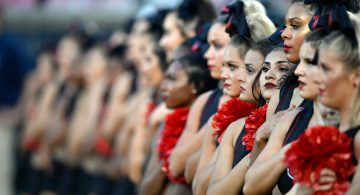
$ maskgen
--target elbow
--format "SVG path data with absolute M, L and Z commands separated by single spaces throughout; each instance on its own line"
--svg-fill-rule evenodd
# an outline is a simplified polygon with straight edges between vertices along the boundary
M 247 194 L 245 195 L 252 194 L 256 194 L 256 192 L 254 192 L 254 189 L 256 189 L 256 183 L 255 181 L 255 185 L 254 187 L 254 183 L 250 177 L 249 179 L 249 174 L 246 174 L 245 178 L 245 182 L 243 188 L 242 187 L 243 194 Z
M 176 177 L 180 176 L 184 174 L 184 164 L 179 155 L 178 155 L 174 153 L 170 156 L 169 161 L 169 169 L 171 174 Z

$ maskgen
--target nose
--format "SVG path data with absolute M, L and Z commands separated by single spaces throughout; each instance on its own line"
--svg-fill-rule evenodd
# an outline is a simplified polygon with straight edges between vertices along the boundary
M 291 38 L 291 34 L 290 30 L 288 26 L 286 26 L 286 27 L 282 33 L 281 32 L 281 37 L 283 40 L 290 39 Z
M 296 68 L 294 72 L 295 75 L 298 76 L 304 76 L 305 71 L 305 67 L 306 68 L 304 63 L 302 59 Z
M 246 71 L 245 69 L 241 69 L 239 72 L 237 77 L 238 81 L 241 81 L 239 82 L 245 83 L 246 81 L 247 76 Z
M 166 41 L 167 43 L 166 39 L 167 39 L 165 35 L 163 35 L 160 40 L 159 45 L 163 48 L 167 47 L 166 46 Z
M 204 58 L 208 60 L 212 58 L 213 58 L 214 54 L 214 51 L 213 46 L 209 46 L 209 47 L 205 53 L 204 56 Z
M 229 79 L 230 77 L 230 71 L 229 73 L 228 68 L 224 67 L 222 67 L 221 70 L 221 78 L 224 79 Z
M 265 79 L 268 80 L 275 79 L 275 74 L 273 73 L 273 69 L 272 68 L 268 70 L 265 74 Z

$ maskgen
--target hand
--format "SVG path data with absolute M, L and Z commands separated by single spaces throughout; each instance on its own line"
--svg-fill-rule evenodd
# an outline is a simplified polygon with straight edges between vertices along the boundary
M 302 184 L 296 183 L 286 195 L 312 195 L 313 193 L 313 192 L 312 188 L 311 188 L 307 186 Z
M 331 189 L 334 182 L 336 182 L 337 178 L 336 179 L 336 174 L 333 170 L 325 168 L 321 170 L 319 179 L 317 180 L 319 181 L 315 181 L 315 178 L 314 173 L 312 173 L 311 178 L 312 182 L 316 183 L 315 184 L 313 187 L 314 191 L 319 192 L 327 191 Z

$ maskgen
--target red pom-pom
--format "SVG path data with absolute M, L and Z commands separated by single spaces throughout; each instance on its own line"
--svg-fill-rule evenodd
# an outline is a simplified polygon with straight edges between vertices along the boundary
M 32 137 L 29 136 L 25 138 L 24 141 L 24 145 L 27 150 L 34 152 L 38 151 L 38 150 L 40 146 L 40 141 Z
M 253 147 L 256 133 L 258 129 L 266 120 L 266 114 L 268 106 L 268 104 L 265 104 L 263 107 L 259 108 L 252 112 L 246 120 L 245 123 L 245 131 L 246 131 L 243 138 L 242 139 L 242 144 L 246 146 L 246 150 L 251 151 Z
M 100 154 L 106 157 L 110 157 L 112 154 L 112 149 L 111 145 L 106 139 L 102 137 L 98 137 L 96 140 L 95 146 L 95 150 Z
M 177 143 L 179 138 L 183 132 L 187 119 L 189 111 L 189 108 L 177 108 L 174 112 L 167 115 L 165 119 L 165 124 L 164 129 L 161 133 L 160 137 L 157 144 L 157 148 L 159 155 L 159 159 L 163 161 L 162 166 L 162 170 L 166 173 L 168 177 L 172 182 L 182 184 L 186 184 L 184 176 L 176 177 L 171 174 L 169 170 L 169 158 L 173 149 Z
M 220 143 L 224 132 L 231 123 L 241 118 L 249 116 L 251 112 L 255 110 L 258 107 L 254 104 L 253 104 L 242 101 L 238 98 L 233 98 L 224 103 L 214 116 L 213 118 L 212 125 L 216 130 L 214 134 L 214 135 L 218 137 L 218 142 Z
M 355 165 L 353 164 L 352 147 L 352 141 L 350 137 L 340 132 L 337 128 L 330 126 L 317 126 L 307 130 L 299 137 L 298 141 L 294 142 L 286 153 L 285 162 L 288 166 L 290 171 L 294 178 L 294 182 L 305 184 L 311 187 L 315 185 L 319 178 L 321 170 L 325 168 L 333 170 L 336 174 L 337 179 L 330 191 L 324 192 L 316 192 L 315 195 L 326 194 L 344 194 L 349 186 L 348 177 L 355 172 Z M 314 180 L 309 179 L 312 173 L 314 173 Z

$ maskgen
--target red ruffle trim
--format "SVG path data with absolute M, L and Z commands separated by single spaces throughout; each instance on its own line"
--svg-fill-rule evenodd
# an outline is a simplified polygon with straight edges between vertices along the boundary
M 233 98 L 224 103 L 214 116 L 213 118 L 212 125 L 215 130 L 216 130 L 213 135 L 218 137 L 218 141 L 220 144 L 223 135 L 228 126 L 233 122 L 241 118 L 249 116 L 257 107 L 255 104 L 248 103 L 243 101 L 238 98 Z
M 160 137 L 157 144 L 157 148 L 159 155 L 159 159 L 163 161 L 162 165 L 162 169 L 166 174 L 169 179 L 174 183 L 182 184 L 186 184 L 184 176 L 176 177 L 171 174 L 169 170 L 169 158 L 173 149 L 177 143 L 184 129 L 187 119 L 189 111 L 189 108 L 177 108 L 174 112 L 167 115 L 165 119 L 165 124 L 164 129 L 161 133 Z
M 155 109 L 157 106 L 157 105 L 154 101 L 150 101 L 147 105 L 146 112 L 145 111 L 145 116 L 146 124 L 149 124 L 150 118 L 150 117 L 152 113 Z
M 95 150 L 101 155 L 105 157 L 110 157 L 112 155 L 113 151 L 110 143 L 103 137 L 98 137 L 96 140 L 95 146 Z
M 246 148 L 246 150 L 251 151 L 253 147 L 256 133 L 258 129 L 266 120 L 266 114 L 268 106 L 268 104 L 265 104 L 263 107 L 259 108 L 252 112 L 246 120 L 245 123 L 245 133 L 242 139 L 242 143 Z
M 345 194 L 350 184 L 347 178 L 355 172 L 355 165 L 353 164 L 352 145 L 352 139 L 343 133 L 340 132 L 337 128 L 330 126 L 316 126 L 307 130 L 299 137 L 298 141 L 294 142 L 286 153 L 285 162 L 288 166 L 291 174 L 294 178 L 294 182 L 304 184 L 310 187 L 314 186 L 319 179 L 321 170 L 327 168 L 335 171 L 337 180 L 333 185 L 331 191 L 321 192 L 316 192 L 315 195 L 331 194 L 336 195 L 341 194 Z M 314 173 L 314 182 L 309 178 L 312 173 Z
M 26 137 L 24 140 L 24 145 L 26 149 L 32 152 L 34 152 L 38 151 L 39 147 L 40 147 L 40 143 L 39 140 L 36 139 L 32 137 Z

